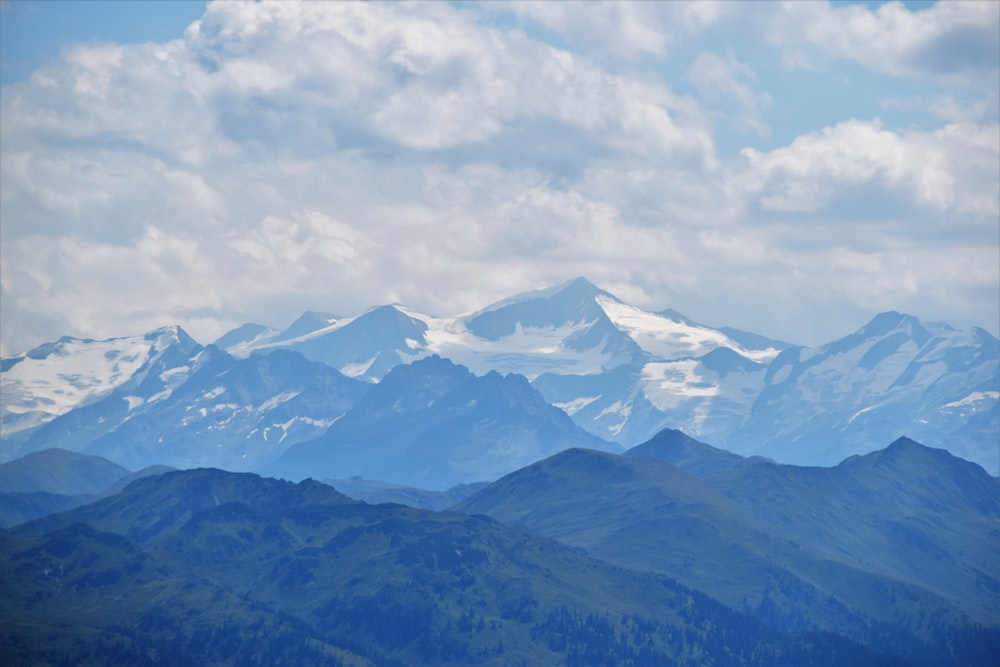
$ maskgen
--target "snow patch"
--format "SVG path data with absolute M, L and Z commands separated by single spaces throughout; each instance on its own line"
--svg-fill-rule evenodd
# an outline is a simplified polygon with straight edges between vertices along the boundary
M 557 403 L 553 403 L 554 406 L 561 409 L 569 415 L 572 415 L 584 408 L 588 405 L 601 398 L 599 394 L 598 396 L 577 398 L 567 402 Z
M 273 396 L 256 408 L 256 411 L 261 412 L 269 411 L 277 406 L 294 398 L 300 394 L 299 390 L 292 392 L 284 392 Z
M 943 405 L 941 409 L 950 409 L 973 406 L 978 403 L 989 400 L 1000 400 L 1000 392 L 994 391 L 989 391 L 983 392 L 977 391 L 972 393 L 960 400 Z
M 131 411 L 142 405 L 145 401 L 142 397 L 129 395 L 122 398 L 128 403 L 128 410 Z
M 780 351 L 772 348 L 761 350 L 747 350 L 721 332 L 709 328 L 682 323 L 620 302 L 602 295 L 597 295 L 597 302 L 617 328 L 624 332 L 645 351 L 660 359 L 667 360 L 701 356 L 720 347 L 729 348 L 754 361 L 767 362 L 775 358 Z
M 365 374 L 376 360 L 377 355 L 371 358 L 367 361 L 362 363 L 348 364 L 344 366 L 340 369 L 340 372 L 349 377 L 358 377 Z

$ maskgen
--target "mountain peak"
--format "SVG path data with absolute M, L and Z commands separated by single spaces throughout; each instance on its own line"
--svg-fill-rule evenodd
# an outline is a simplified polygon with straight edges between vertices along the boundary
M 169 346 L 179 344 L 186 348 L 198 347 L 198 343 L 179 325 L 169 325 L 152 330 L 144 335 L 144 340 L 155 343 L 154 348 L 158 351 L 163 349 Z
M 919 319 L 911 315 L 894 311 L 888 311 L 876 315 L 872 320 L 859 330 L 858 334 L 866 338 L 884 336 L 894 331 L 905 331 L 912 335 L 921 336 L 927 333 Z
M 735 468 L 744 464 L 748 460 L 734 453 L 716 448 L 692 438 L 680 430 L 667 428 L 660 431 L 649 440 L 626 451 L 624 456 L 654 458 L 669 463 L 696 477 L 719 471 Z
M 326 327 L 333 323 L 337 318 L 332 314 L 316 311 L 311 311 L 307 310 L 294 321 L 289 327 L 273 338 L 274 341 L 287 340 L 300 337 Z
M 538 328 L 556 328 L 572 324 L 579 324 L 608 318 L 596 299 L 599 295 L 620 303 L 613 295 L 597 287 L 584 278 L 579 277 L 555 286 L 522 293 L 492 305 L 472 317 L 467 323 L 468 329 L 476 335 L 487 339 L 496 340 L 515 332 L 518 326 Z

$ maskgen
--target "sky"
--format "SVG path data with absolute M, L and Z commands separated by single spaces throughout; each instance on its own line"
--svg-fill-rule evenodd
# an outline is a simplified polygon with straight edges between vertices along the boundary
M 648 2 L 367 3 L 117 2 L 0 0 L 0 355 L 10 356 L 65 335 L 96 338 L 131 335 L 178 323 L 203 344 L 247 321 L 283 328 L 307 308 L 349 317 L 379 304 L 399 303 L 435 316 L 469 312 L 514 294 L 583 276 L 632 305 L 652 310 L 672 308 L 703 324 L 732 327 L 813 346 L 849 334 L 881 311 L 899 310 L 929 321 L 1000 333 L 1000 3 Z

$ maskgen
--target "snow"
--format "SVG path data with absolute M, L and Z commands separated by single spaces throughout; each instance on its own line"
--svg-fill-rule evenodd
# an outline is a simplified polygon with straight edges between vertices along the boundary
M 79 406 L 96 401 L 130 379 L 163 345 L 159 337 L 148 341 L 143 335 L 98 341 L 91 341 L 67 338 L 55 343 L 52 352 L 40 359 L 26 357 L 0 376 L 0 391 L 3 395 L 4 433 L 8 434 L 49 421 Z M 33 413 L 30 420 L 12 420 L 6 418 L 8 413 L 15 415 Z
M 707 378 L 699 374 L 699 364 L 695 359 L 677 361 L 647 363 L 641 371 L 641 385 L 647 398 L 660 410 L 675 408 L 688 399 L 697 398 L 713 397 L 719 394 L 719 386 Z
M 571 416 L 588 405 L 601 398 L 600 394 L 598 396 L 588 397 L 581 397 L 567 402 L 557 403 L 553 403 L 554 406 L 559 408 Z
M 872 406 L 866 407 L 860 410 L 855 413 L 849 418 L 847 423 L 850 424 L 854 422 L 856 418 L 879 407 L 877 404 Z
M 274 395 L 254 410 L 261 412 L 268 411 L 283 403 L 288 401 L 294 398 L 300 394 L 299 390 L 292 392 L 285 392 Z
M 349 377 L 356 377 L 364 375 L 373 364 L 377 357 L 377 355 L 372 357 L 365 362 L 361 363 L 347 364 L 340 369 L 341 373 Z
M 767 362 L 776 357 L 780 350 L 772 348 L 761 350 L 750 350 L 742 347 L 723 333 L 706 327 L 695 326 L 676 321 L 620 302 L 599 294 L 595 299 L 616 327 L 631 337 L 643 350 L 660 359 L 666 360 L 701 356 L 719 347 L 727 347 L 754 361 Z
M 977 391 L 971 393 L 964 398 L 958 401 L 948 403 L 942 406 L 943 409 L 949 409 L 974 406 L 978 403 L 990 400 L 1000 400 L 1000 392 L 994 391 L 987 391 L 985 392 Z
M 145 401 L 142 397 L 129 395 L 122 398 L 128 403 L 128 410 L 131 411 L 142 405 Z
M 219 396 L 227 390 L 224 386 L 218 386 L 206 392 L 202 396 L 202 398 L 208 400 L 213 400 Z
M 278 331 L 271 331 L 265 332 L 251 340 L 228 348 L 227 352 L 237 357 L 244 358 L 248 356 L 253 352 L 259 350 L 285 348 L 317 338 L 344 327 L 360 317 L 361 315 L 349 318 L 328 320 L 328 325 L 309 332 L 300 336 L 278 340 L 272 340 L 282 333 Z
M 481 375 L 493 370 L 502 374 L 511 373 L 521 374 L 532 380 L 543 373 L 592 374 L 601 372 L 610 357 L 601 351 L 599 346 L 583 352 L 564 347 L 563 340 L 588 327 L 593 323 L 574 323 L 556 327 L 525 327 L 518 325 L 512 333 L 498 340 L 481 339 L 468 331 L 465 316 L 453 318 L 434 318 L 418 316 L 429 327 L 424 335 L 427 342 L 427 351 L 450 359 L 469 368 L 472 372 Z

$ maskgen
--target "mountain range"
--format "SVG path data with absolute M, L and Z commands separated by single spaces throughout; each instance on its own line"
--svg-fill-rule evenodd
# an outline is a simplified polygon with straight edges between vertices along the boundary
M 622 454 L 575 448 L 523 467 L 489 485 L 452 490 L 465 498 L 446 513 L 353 501 L 319 481 L 290 482 L 210 469 L 132 474 L 98 457 L 51 449 L 0 465 L 0 480 L 21 479 L 22 490 L 86 490 L 118 478 L 107 492 L 0 532 L 0 659 L 6 663 L 137 664 L 243 663 L 376 664 L 603 664 L 890 665 L 991 664 L 1000 644 L 1000 482 L 976 465 L 904 438 L 883 449 L 827 468 L 782 465 L 760 457 L 744 458 L 669 430 Z
M 825 468 L 784 465 L 760 458 L 747 459 L 704 445 L 679 432 L 667 431 L 622 455 L 578 449 L 566 451 L 505 476 L 455 506 L 460 512 L 485 514 L 512 525 L 522 525 L 592 555 L 629 568 L 662 573 L 778 627 L 829 631 L 912 662 L 955 665 L 965 660 L 948 653 L 946 635 L 962 636 L 968 627 L 1000 627 L 1000 481 L 969 462 L 902 437 L 884 449 Z
M 116 495 L 0 533 L 0 658 L 7 664 L 192 664 L 441 665 L 642 664 L 714 665 L 897 664 L 893 657 L 830 633 L 779 629 L 725 606 L 662 575 L 632 572 L 592 558 L 522 528 L 503 525 L 486 517 L 417 510 L 398 505 L 369 505 L 346 498 L 330 487 L 312 480 L 297 484 L 240 473 L 201 469 L 163 473 L 134 481 Z
M 579 429 L 564 445 L 594 448 L 593 436 L 608 444 L 595 447 L 614 451 L 642 443 L 664 428 L 676 428 L 738 454 L 765 456 L 784 463 L 834 465 L 850 455 L 867 453 L 902 435 L 948 450 L 997 474 L 1000 468 L 1000 341 L 981 328 L 963 331 L 892 312 L 880 314 L 854 333 L 817 347 L 803 347 L 730 328 L 702 325 L 674 311 L 649 312 L 627 304 L 580 277 L 562 285 L 522 294 L 467 315 L 434 318 L 399 305 L 380 306 L 353 318 L 308 311 L 284 330 L 247 323 L 204 347 L 173 326 L 139 337 L 94 341 L 66 338 L 0 362 L 4 400 L 0 418 L 2 461 L 49 446 L 100 454 L 132 469 L 159 462 L 178 467 L 211 465 L 233 470 L 267 470 L 299 443 L 327 441 L 348 429 L 335 423 L 396 370 L 436 356 L 495 383 L 509 385 L 520 375 L 545 402 L 562 410 Z M 506 469 L 470 463 L 456 440 L 442 446 L 453 457 L 448 469 L 465 468 L 469 474 L 442 478 L 434 486 L 489 480 L 551 452 L 525 435 L 523 456 Z M 486 419 L 484 406 L 465 414 L 452 405 L 453 424 L 439 427 L 456 439 L 473 426 L 460 420 Z M 548 426 L 520 424 L 508 410 L 504 433 L 543 433 Z M 323 469 L 324 476 L 364 475 L 381 470 Z M 352 442 L 373 441 L 378 424 L 371 433 L 351 432 Z M 382 480 L 405 484 L 429 482 L 413 477 Z M 344 424 L 361 424 L 361 413 Z

